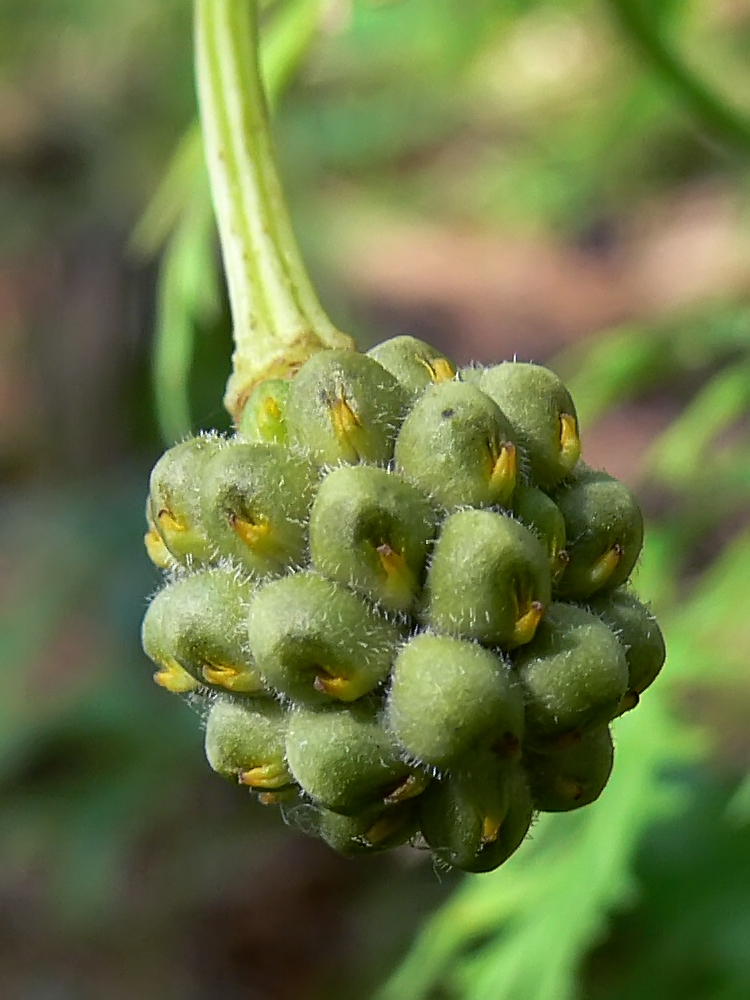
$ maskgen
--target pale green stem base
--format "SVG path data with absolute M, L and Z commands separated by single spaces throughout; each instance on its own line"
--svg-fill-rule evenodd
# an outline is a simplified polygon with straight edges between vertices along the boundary
M 335 328 L 321 306 L 302 261 L 285 204 L 274 155 L 258 64 L 257 0 L 196 0 L 195 28 L 198 93 L 207 162 L 226 275 L 234 329 L 233 372 L 228 383 L 224 404 L 237 421 L 252 388 L 265 378 L 290 376 L 312 353 L 323 348 L 355 348 L 352 339 Z

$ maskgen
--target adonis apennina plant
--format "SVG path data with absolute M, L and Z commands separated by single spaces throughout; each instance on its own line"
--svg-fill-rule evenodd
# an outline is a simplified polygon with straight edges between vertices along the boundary
M 598 798 L 614 763 L 610 722 L 635 706 L 664 663 L 664 645 L 657 623 L 626 584 L 642 548 L 641 510 L 623 483 L 582 463 L 576 406 L 558 376 L 542 366 L 515 361 L 458 369 L 445 355 L 411 336 L 393 338 L 362 354 L 333 326 L 318 302 L 297 248 L 279 184 L 258 68 L 257 10 L 254 0 L 196 0 L 197 71 L 204 140 L 232 310 L 236 350 L 225 402 L 237 425 L 232 437 L 207 433 L 167 450 L 152 471 L 147 507 L 149 555 L 167 577 L 143 620 L 143 642 L 159 684 L 205 706 L 207 758 L 212 768 L 283 810 L 285 817 L 344 853 L 372 853 L 406 843 L 428 845 L 439 862 L 477 873 L 498 867 L 522 844 L 536 811 L 574 810 Z

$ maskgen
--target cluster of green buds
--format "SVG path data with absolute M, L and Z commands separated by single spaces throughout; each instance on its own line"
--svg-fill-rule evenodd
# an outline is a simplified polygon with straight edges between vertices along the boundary
M 279 804 L 286 818 L 347 854 L 377 852 L 402 844 L 427 845 L 439 863 L 477 873 L 497 868 L 521 845 L 537 811 L 575 810 L 599 797 L 614 762 L 610 722 L 634 706 L 661 669 L 665 653 L 659 626 L 626 584 L 643 545 L 640 509 L 625 484 L 582 463 L 576 406 L 558 376 L 540 365 L 516 362 L 460 370 L 433 347 L 410 337 L 395 337 L 364 354 L 336 349 L 315 352 L 289 380 L 266 380 L 253 389 L 233 437 L 208 434 L 183 441 L 161 457 L 151 474 L 146 547 L 167 578 L 144 617 L 143 642 L 159 684 L 202 704 L 208 762 L 216 772 L 250 789 L 265 804 Z

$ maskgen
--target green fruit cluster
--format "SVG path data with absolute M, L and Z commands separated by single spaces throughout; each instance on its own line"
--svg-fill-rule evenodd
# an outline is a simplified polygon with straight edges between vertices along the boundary
M 473 872 L 495 869 L 521 845 L 536 811 L 572 810 L 595 800 L 608 780 L 614 754 L 608 723 L 635 704 L 662 667 L 665 646 L 654 618 L 625 585 L 641 550 L 643 528 L 640 508 L 624 484 L 581 463 L 576 406 L 556 374 L 538 365 L 514 362 L 458 371 L 446 357 L 413 337 L 395 337 L 364 354 L 331 350 L 316 353 L 290 381 L 266 381 L 251 394 L 235 436 L 204 435 L 182 442 L 163 455 L 151 473 L 146 544 L 152 560 L 166 571 L 166 585 L 152 600 L 143 624 L 143 646 L 157 667 L 154 680 L 168 689 L 200 699 L 205 708 L 207 760 L 217 772 L 251 789 L 265 803 L 279 803 L 287 816 L 345 854 L 377 852 L 406 842 L 427 844 L 439 862 Z

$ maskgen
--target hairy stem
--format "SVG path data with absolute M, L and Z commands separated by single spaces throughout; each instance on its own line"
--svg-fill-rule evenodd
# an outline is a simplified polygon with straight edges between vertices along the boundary
M 276 164 L 259 70 L 257 0 L 195 0 L 196 66 L 199 104 L 209 176 L 231 306 L 235 351 L 224 403 L 236 421 L 253 386 L 266 378 L 290 376 L 313 352 L 327 347 L 354 348 L 351 338 L 337 330 L 321 307 L 304 265 L 292 229 Z

